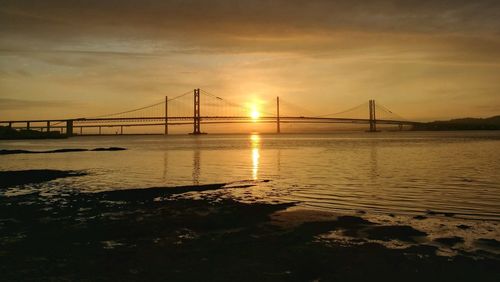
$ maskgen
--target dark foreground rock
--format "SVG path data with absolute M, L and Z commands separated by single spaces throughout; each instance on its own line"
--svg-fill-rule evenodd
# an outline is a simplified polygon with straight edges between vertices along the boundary
M 376 226 L 366 231 L 367 237 L 371 239 L 375 239 L 385 241 L 396 239 L 407 242 L 415 242 L 415 238 L 424 236 L 428 235 L 424 232 L 417 230 L 410 226 Z
M 404 249 L 388 249 L 381 245 L 358 238 L 363 244 L 347 246 L 317 239 L 319 235 L 340 229 L 354 235 L 372 230 L 369 236 L 385 239 L 405 239 L 426 235 L 412 228 L 386 228 L 356 216 L 325 217 L 320 221 L 286 223 L 286 216 L 277 216 L 292 204 L 245 204 L 222 198 L 204 198 L 195 200 L 174 196 L 187 191 L 188 187 L 176 188 L 162 188 L 82 194 L 68 194 L 64 196 L 44 197 L 34 194 L 12 197 L 0 197 L 0 271 L 1 281 L 245 281 L 500 281 L 500 260 L 490 259 L 473 259 L 462 255 L 451 258 L 436 256 L 434 246 L 418 245 Z M 190 187 L 197 191 L 225 189 L 223 184 Z M 304 221 L 308 216 L 294 215 Z

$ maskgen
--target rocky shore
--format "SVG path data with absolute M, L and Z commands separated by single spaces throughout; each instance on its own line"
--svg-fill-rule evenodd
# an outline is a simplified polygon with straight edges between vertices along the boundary
M 17 196 L 0 196 L 0 271 L 3 281 L 47 281 L 74 280 L 111 281 L 350 281 L 404 280 L 409 281 L 500 281 L 500 258 L 496 254 L 464 253 L 451 257 L 436 255 L 437 247 L 418 243 L 429 234 L 410 226 L 383 225 L 367 220 L 363 216 L 339 215 L 296 209 L 293 203 L 270 204 L 260 203 L 247 204 L 216 196 L 182 197 L 186 193 L 223 190 L 228 186 L 222 183 L 209 185 L 139 189 L 93 193 L 69 192 L 46 196 L 36 192 Z M 1 179 L 14 179 L 22 173 L 25 180 L 46 181 L 60 177 L 77 177 L 85 172 L 44 171 L 4 172 Z M 375 241 L 398 241 L 412 243 L 409 247 L 392 249 Z M 455 244 L 459 238 L 441 239 L 442 244 Z M 2 190 L 20 184 L 18 180 L 3 185 Z M 499 242 L 493 239 L 487 243 L 497 247 Z M 341 234 L 344 239 L 335 239 L 334 234 Z M 244 189 L 249 185 L 231 186 Z

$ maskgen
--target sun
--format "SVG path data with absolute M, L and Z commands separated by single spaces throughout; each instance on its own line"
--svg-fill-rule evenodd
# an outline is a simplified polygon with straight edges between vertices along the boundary
M 252 121 L 255 122 L 260 118 L 261 114 L 259 110 L 258 104 L 254 103 L 250 105 L 249 110 L 249 115 Z
M 258 110 L 254 109 L 253 109 L 250 114 L 251 119 L 254 121 L 258 120 L 260 117 L 260 112 Z
M 247 102 L 246 104 L 247 114 L 248 118 L 251 122 L 256 123 L 261 119 L 262 115 L 261 109 L 262 103 L 260 100 L 254 99 L 252 100 Z

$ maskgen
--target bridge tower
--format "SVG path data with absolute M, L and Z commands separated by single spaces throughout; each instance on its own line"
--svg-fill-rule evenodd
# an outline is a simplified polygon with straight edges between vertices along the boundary
M 376 117 L 375 104 L 375 100 L 369 100 L 369 121 L 370 127 L 369 132 L 377 132 L 376 123 Z
M 277 105 L 277 121 L 276 119 L 277 125 L 277 133 L 280 133 L 280 109 L 279 96 L 278 96 L 276 101 Z
M 197 135 L 202 134 L 200 130 L 201 117 L 200 116 L 200 89 L 198 88 L 199 89 L 194 89 L 194 107 L 193 126 L 193 130 L 192 134 L 195 135 Z

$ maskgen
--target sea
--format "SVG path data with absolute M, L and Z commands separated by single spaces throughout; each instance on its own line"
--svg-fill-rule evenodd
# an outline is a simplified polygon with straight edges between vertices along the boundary
M 441 213 L 465 220 L 486 220 L 492 222 L 500 221 L 500 131 L 435 132 L 403 131 L 399 132 L 348 132 L 321 134 L 248 134 L 166 135 L 83 136 L 57 140 L 20 140 L 0 141 L 0 149 L 18 149 L 38 151 L 73 148 L 124 147 L 124 151 L 94 151 L 42 154 L 0 155 L 0 170 L 50 169 L 83 171 L 88 175 L 59 179 L 40 184 L 22 185 L 0 192 L 6 196 L 36 191 L 47 194 L 75 191 L 87 193 L 112 190 L 228 183 L 223 196 L 246 202 L 260 201 L 269 202 L 294 202 L 301 208 L 341 213 L 357 212 L 384 215 L 405 215 L 410 216 L 429 213 Z

